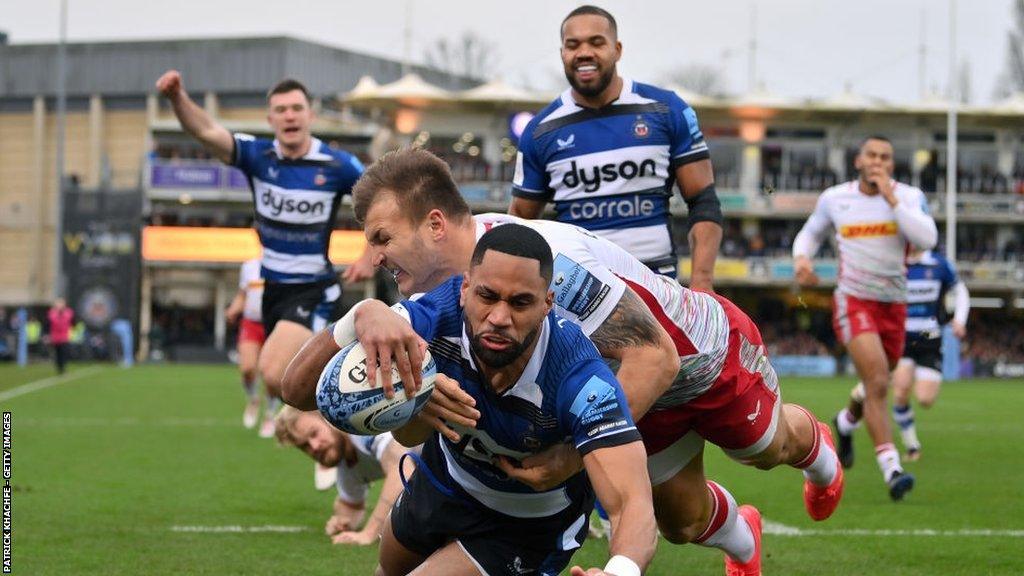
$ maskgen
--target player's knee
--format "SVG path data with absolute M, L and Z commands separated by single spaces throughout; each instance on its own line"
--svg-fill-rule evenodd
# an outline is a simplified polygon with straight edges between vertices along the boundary
M 760 459 L 752 463 L 753 466 L 758 469 L 767 471 L 772 469 L 779 465 L 780 461 L 779 457 L 773 457 L 771 458 L 766 458 Z
M 936 398 L 933 396 L 918 396 L 917 400 L 919 407 L 926 409 L 930 409 L 934 405 Z
M 865 398 L 881 399 L 885 399 L 888 393 L 889 377 L 887 373 L 871 374 L 864 379 L 864 390 Z
M 261 375 L 268 388 L 279 389 L 282 378 L 283 378 L 284 368 L 270 358 L 265 359 L 261 356 L 258 368 Z
M 669 542 L 673 544 L 685 544 L 693 542 L 701 532 L 703 528 L 698 522 L 687 525 L 668 527 L 663 527 L 659 526 L 659 530 L 663 537 Z
M 743 458 L 732 457 L 738 462 L 744 465 L 754 467 L 760 470 L 769 470 L 779 465 L 784 459 L 783 457 L 787 450 L 786 442 L 784 442 L 768 448 L 768 449 L 757 455 Z
M 702 506 L 696 502 L 692 502 L 691 505 L 676 506 L 670 516 L 659 516 L 658 527 L 661 534 L 672 544 L 685 544 L 693 542 L 703 531 L 709 523 L 712 511 L 708 501 L 706 506 Z

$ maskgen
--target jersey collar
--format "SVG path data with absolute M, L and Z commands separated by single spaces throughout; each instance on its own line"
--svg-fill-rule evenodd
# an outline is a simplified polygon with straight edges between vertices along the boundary
M 300 159 L 318 159 L 323 155 L 319 152 L 323 142 L 314 136 L 311 136 L 311 142 L 308 152 Z M 273 139 L 273 148 L 278 159 L 284 159 L 284 157 L 280 147 L 278 139 Z
M 617 98 L 605 106 L 611 106 L 623 104 L 634 104 L 633 81 L 626 77 L 620 76 L 622 83 L 622 87 Z M 579 105 L 572 96 L 572 87 L 570 86 L 560 96 L 562 106 L 570 106 L 581 110 L 586 108 Z

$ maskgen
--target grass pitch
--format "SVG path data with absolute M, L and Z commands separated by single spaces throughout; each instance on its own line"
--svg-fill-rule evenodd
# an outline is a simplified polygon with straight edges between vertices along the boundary
M 377 549 L 332 546 L 321 530 L 334 495 L 312 489 L 312 462 L 297 450 L 280 448 L 241 426 L 242 392 L 233 366 L 149 365 L 126 370 L 111 366 L 77 366 L 57 381 L 49 364 L 22 369 L 0 364 L 0 409 L 13 415 L 13 574 L 198 574 L 211 575 L 304 574 L 372 574 Z M 730 489 L 739 501 L 758 505 L 769 524 L 764 540 L 765 575 L 963 575 L 1024 573 L 1024 420 L 1020 416 L 1024 386 L 1018 381 L 971 381 L 947 384 L 934 410 L 917 410 L 924 458 L 906 467 L 918 476 L 918 485 L 903 503 L 890 503 L 864 430 L 857 432 L 857 465 L 848 472 L 845 498 L 832 520 L 814 524 L 803 511 L 800 473 L 787 468 L 764 472 L 736 465 L 711 446 L 705 456 L 708 475 Z M 693 546 L 674 546 L 662 541 L 648 575 L 723 574 L 721 553 Z M 804 404 L 826 420 L 845 402 L 850 379 L 783 379 L 784 398 Z M 589 542 L 574 558 L 582 564 L 602 566 L 607 558 L 605 541 Z

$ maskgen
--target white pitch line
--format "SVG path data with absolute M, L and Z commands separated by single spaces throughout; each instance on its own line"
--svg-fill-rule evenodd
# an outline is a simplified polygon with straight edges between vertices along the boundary
M 71 373 L 57 376 L 53 376 L 28 383 L 0 393 L 0 401 L 4 401 L 40 390 L 95 374 L 105 367 L 93 366 Z
M 181 533 L 294 533 L 305 532 L 309 530 L 306 526 L 271 525 L 255 526 L 227 525 L 219 526 L 171 526 L 169 531 Z
M 970 529 L 948 530 L 924 529 L 834 529 L 830 530 L 816 529 L 803 529 L 767 520 L 763 520 L 763 533 L 776 536 L 797 537 L 822 536 L 849 536 L 872 537 L 904 536 L 919 537 L 999 537 L 1024 538 L 1024 529 L 1019 530 L 1007 529 Z

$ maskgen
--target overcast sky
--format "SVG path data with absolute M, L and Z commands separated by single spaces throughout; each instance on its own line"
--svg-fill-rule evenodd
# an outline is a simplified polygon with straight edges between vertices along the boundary
M 704 64 L 720 69 L 731 93 L 747 91 L 753 6 L 757 4 L 756 29 L 757 43 L 756 76 L 770 93 L 794 97 L 820 97 L 840 94 L 848 83 L 854 92 L 902 103 L 919 99 L 919 49 L 923 33 L 927 46 L 926 85 L 944 92 L 948 77 L 949 0 L 655 0 L 608 0 L 598 3 L 616 16 L 624 51 L 619 73 L 643 82 L 661 83 L 669 72 L 688 64 Z M 285 34 L 398 59 L 403 58 L 406 12 L 412 10 L 411 59 L 420 62 L 427 46 L 440 36 L 455 37 L 469 29 L 494 45 L 498 64 L 492 74 L 516 85 L 538 88 L 560 88 L 564 85 L 558 55 L 558 25 L 566 13 L 581 2 L 569 0 L 363 0 L 174 0 L 166 3 L 135 0 L 69 0 L 68 38 L 73 41 Z M 982 104 L 991 102 L 997 79 L 1004 69 L 1008 30 L 1012 21 L 1012 0 L 958 0 L 958 57 L 970 65 L 972 102 Z M 58 31 L 59 0 L 0 0 L 0 28 L 9 34 L 11 43 L 56 41 Z

